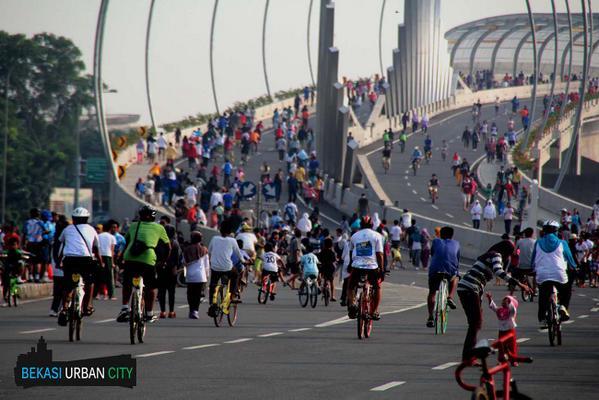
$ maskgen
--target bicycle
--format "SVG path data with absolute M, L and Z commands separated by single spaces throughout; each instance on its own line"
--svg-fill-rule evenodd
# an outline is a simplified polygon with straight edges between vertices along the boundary
M 258 300 L 259 304 L 266 304 L 269 298 L 269 296 L 272 302 L 274 298 L 274 291 L 275 283 L 271 281 L 270 274 L 262 278 L 262 284 L 258 290 Z
M 518 281 L 526 285 L 533 290 L 531 292 L 527 292 L 521 289 L 521 297 L 524 302 L 533 302 L 534 300 L 536 289 L 536 283 L 533 275 L 529 273 L 525 272 L 521 272 L 521 274 L 518 278 Z M 509 286 L 510 294 L 512 295 L 516 288 L 516 287 L 510 284 Z
M 216 305 L 217 309 L 213 318 L 216 327 L 220 327 L 225 314 L 227 317 L 228 326 L 233 327 L 237 320 L 238 310 L 238 303 L 232 301 L 230 289 L 231 282 L 227 276 L 223 276 L 217 285 L 213 296 L 212 303 Z M 224 290 L 226 290 L 226 294 L 223 294 Z
M 331 291 L 330 287 L 329 282 L 328 280 L 324 279 L 322 290 L 322 296 L 325 307 L 329 305 L 331 297 Z
M 83 313 L 84 285 L 83 279 L 80 274 L 74 273 L 70 276 L 75 286 L 71 292 L 71 301 L 68 310 L 68 327 L 69 341 L 73 342 L 75 338 L 77 342 L 81 340 L 81 336 Z
M 435 327 L 435 335 L 443 334 L 446 332 L 447 326 L 448 300 L 448 280 L 446 274 L 442 274 L 443 278 L 440 283 L 436 295 L 434 311 L 433 311 Z
M 557 295 L 557 290 L 555 286 L 553 287 L 550 299 L 549 309 L 547 310 L 546 319 L 548 330 L 549 341 L 551 346 L 562 345 L 561 318 L 559 312 L 560 306 L 558 302 Z
M 436 187 L 429 187 L 429 192 L 432 202 L 432 204 L 436 204 L 435 203 L 438 198 L 438 188 Z
M 358 287 L 359 292 L 357 297 L 357 301 L 359 309 L 357 317 L 357 331 L 359 339 L 369 338 L 371 334 L 373 325 L 372 313 L 374 312 L 372 299 L 373 293 L 373 289 L 367 278 L 367 272 L 361 272 Z
M 487 340 L 481 340 L 473 350 L 473 357 L 481 361 L 482 373 L 478 386 L 471 385 L 464 382 L 461 375 L 465 368 L 476 366 L 470 361 L 462 362 L 457 368 L 455 372 L 455 378 L 459 386 L 463 389 L 467 391 L 473 392 L 471 399 L 476 400 L 494 400 L 500 398 L 505 400 L 509 400 L 511 393 L 514 399 L 526 400 L 531 398 L 519 392 L 515 380 L 512 379 L 511 369 L 511 365 L 518 362 L 527 363 L 533 363 L 532 358 L 518 356 L 510 353 L 506 346 L 506 341 L 515 339 L 515 335 L 512 333 L 495 341 L 490 346 Z M 498 364 L 490 369 L 488 368 L 487 359 L 489 355 L 495 353 L 495 348 L 498 353 Z M 493 376 L 501 372 L 503 373 L 503 390 L 496 390 Z
M 425 158 L 426 164 L 430 164 L 429 163 L 432 157 L 432 152 L 433 151 L 429 150 L 425 152 Z
M 307 276 L 303 281 L 298 291 L 298 297 L 301 307 L 305 308 L 309 301 L 312 308 L 316 307 L 318 299 L 318 288 L 316 279 L 312 276 Z
M 383 157 L 382 166 L 383 164 L 384 173 L 387 174 L 389 169 L 390 169 L 390 161 L 389 157 Z
M 412 161 L 412 163 L 413 175 L 416 176 L 417 171 L 419 167 L 420 161 L 420 159 L 416 159 Z
M 146 322 L 144 319 L 146 308 L 143 293 L 144 286 L 143 281 L 143 277 L 139 276 L 134 276 L 132 279 L 132 285 L 131 308 L 129 321 L 130 331 L 130 341 L 133 346 L 137 337 L 138 343 L 143 343 L 146 330 Z

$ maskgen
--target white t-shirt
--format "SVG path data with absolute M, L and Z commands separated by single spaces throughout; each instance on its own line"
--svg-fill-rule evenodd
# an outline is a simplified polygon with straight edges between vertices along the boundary
M 411 213 L 403 213 L 401 217 L 401 226 L 406 229 L 410 227 L 411 225 L 412 216 Z
M 513 219 L 514 209 L 510 207 L 506 207 L 504 211 L 504 219 L 507 220 L 511 220 Z
M 377 269 L 378 265 L 376 257 L 376 253 L 383 253 L 383 237 L 378 233 L 370 229 L 363 229 L 352 235 L 350 242 L 351 242 L 352 254 L 352 267 L 363 269 Z
M 233 237 L 229 237 L 216 236 L 211 239 L 208 250 L 210 255 L 211 269 L 217 271 L 229 271 L 232 269 L 233 265 L 231 257 L 234 253 L 241 259 L 241 255 L 240 250 L 236 241 Z
M 153 195 L 154 193 L 155 184 L 154 180 L 150 179 L 144 183 L 145 193 L 147 195 Z
M 59 241 L 63 243 L 64 246 L 63 251 L 63 256 L 86 257 L 93 257 L 93 253 L 89 253 L 91 249 L 93 252 L 93 245 L 97 246 L 99 241 L 97 232 L 93 227 L 88 224 L 80 224 L 76 226 L 82 234 L 80 235 L 74 225 L 70 225 L 65 228 L 59 237 Z M 82 235 L 85 239 L 85 241 L 83 240 Z
M 211 200 L 210 201 L 211 207 L 219 206 L 218 205 L 219 203 L 223 203 L 223 197 L 222 193 L 218 192 L 213 192 L 211 196 Z
M 391 240 L 394 241 L 400 241 L 401 239 L 401 227 L 398 225 L 394 225 L 391 229 Z
M 163 136 L 159 136 L 157 140 L 157 142 L 158 148 L 163 149 L 165 149 L 167 147 L 167 143 L 165 138 Z
M 277 254 L 273 252 L 267 252 L 262 255 L 262 258 L 263 262 L 262 267 L 264 271 L 274 272 L 278 272 L 278 265 L 277 261 L 280 260 L 280 256 Z
M 185 194 L 187 198 L 188 199 L 194 201 L 197 199 L 198 190 L 192 184 L 185 189 Z
M 208 253 L 205 256 L 191 263 L 186 266 L 186 282 L 193 283 L 203 283 L 207 282 L 208 274 L 210 267 L 210 263 Z
M 116 237 L 108 232 L 104 232 L 99 234 L 98 238 L 99 242 L 99 251 L 101 256 L 113 257 L 113 249 L 116 244 Z
M 250 251 L 255 253 L 255 246 L 258 242 L 258 240 L 254 233 L 250 232 L 242 232 L 237 235 L 237 239 L 242 241 L 243 243 L 243 250 Z

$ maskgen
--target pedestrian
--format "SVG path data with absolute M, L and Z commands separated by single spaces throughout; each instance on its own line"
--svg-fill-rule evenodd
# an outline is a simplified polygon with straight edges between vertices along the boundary
M 515 211 L 510 202 L 509 201 L 506 205 L 505 209 L 503 211 L 504 222 L 505 228 L 505 233 L 509 235 L 510 234 L 512 222 Z
M 509 295 L 504 297 L 500 307 L 497 306 L 493 300 L 491 293 L 485 293 L 489 303 L 489 308 L 496 314 L 498 321 L 498 339 L 501 339 L 509 335 L 513 336 L 505 342 L 505 347 L 510 354 L 516 356 L 518 352 L 516 333 L 516 318 L 518 305 L 518 301 L 513 296 Z
M 493 228 L 494 222 L 497 216 L 497 211 L 494 205 L 492 200 L 488 200 L 486 205 L 483 210 L 483 219 L 485 220 L 487 231 L 492 232 Z
M 107 291 L 103 298 L 106 300 L 116 300 L 114 293 L 113 271 L 116 240 L 115 234 L 116 232 L 116 226 L 112 221 L 106 222 L 106 228 L 102 233 L 102 229 L 99 229 L 98 236 L 100 256 L 101 256 L 103 263 L 103 268 L 100 273 L 98 279 L 100 283 L 105 285 Z M 100 289 L 98 285 L 96 290 Z
M 431 237 L 426 228 L 423 228 L 421 231 L 422 241 L 421 239 L 422 246 L 421 255 L 421 259 L 423 270 L 427 270 L 431 253 L 431 246 L 430 248 Z
M 475 229 L 480 229 L 480 222 L 483 211 L 481 206 L 479 200 L 475 200 L 473 206 L 472 206 L 470 211 L 472 219 L 473 227 Z
M 189 319 L 199 319 L 199 306 L 203 299 L 210 269 L 210 263 L 208 254 L 208 250 L 202 243 L 203 236 L 201 232 L 195 231 L 191 233 L 191 243 L 185 247 L 183 254 L 186 265 L 187 299 L 189 308 Z
M 167 293 L 169 306 L 168 318 L 176 318 L 175 305 L 175 293 L 177 272 L 180 266 L 181 256 L 181 248 L 176 236 L 176 230 L 174 226 L 170 225 L 163 226 L 170 240 L 171 250 L 165 262 L 157 266 L 157 273 L 158 299 L 160 310 L 159 318 L 164 318 L 167 316 L 166 311 L 166 299 Z M 187 274 L 187 282 L 189 279 L 189 274 Z

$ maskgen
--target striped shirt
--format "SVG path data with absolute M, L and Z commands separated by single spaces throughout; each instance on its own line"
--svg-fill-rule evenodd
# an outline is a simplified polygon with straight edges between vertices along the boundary
M 502 258 L 500 254 L 495 252 L 490 252 L 482 256 L 476 261 L 472 267 L 463 277 L 458 284 L 457 291 L 473 291 L 480 294 L 484 291 L 484 288 L 489 281 L 495 276 L 505 281 L 510 281 L 514 279 L 503 269 Z

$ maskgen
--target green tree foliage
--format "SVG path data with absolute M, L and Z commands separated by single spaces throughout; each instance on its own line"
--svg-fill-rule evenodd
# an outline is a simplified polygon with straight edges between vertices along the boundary
M 46 207 L 52 187 L 64 185 L 71 186 L 73 182 L 75 130 L 82 111 L 93 105 L 92 78 L 84 73 L 85 66 L 81 59 L 81 52 L 69 39 L 45 33 L 28 38 L 23 35 L 12 35 L 0 30 L 0 130 L 4 135 L 6 97 L 8 93 L 8 133 L 7 192 L 7 221 L 21 221 L 31 207 Z M 4 154 L 4 140 L 0 138 L 0 154 Z

